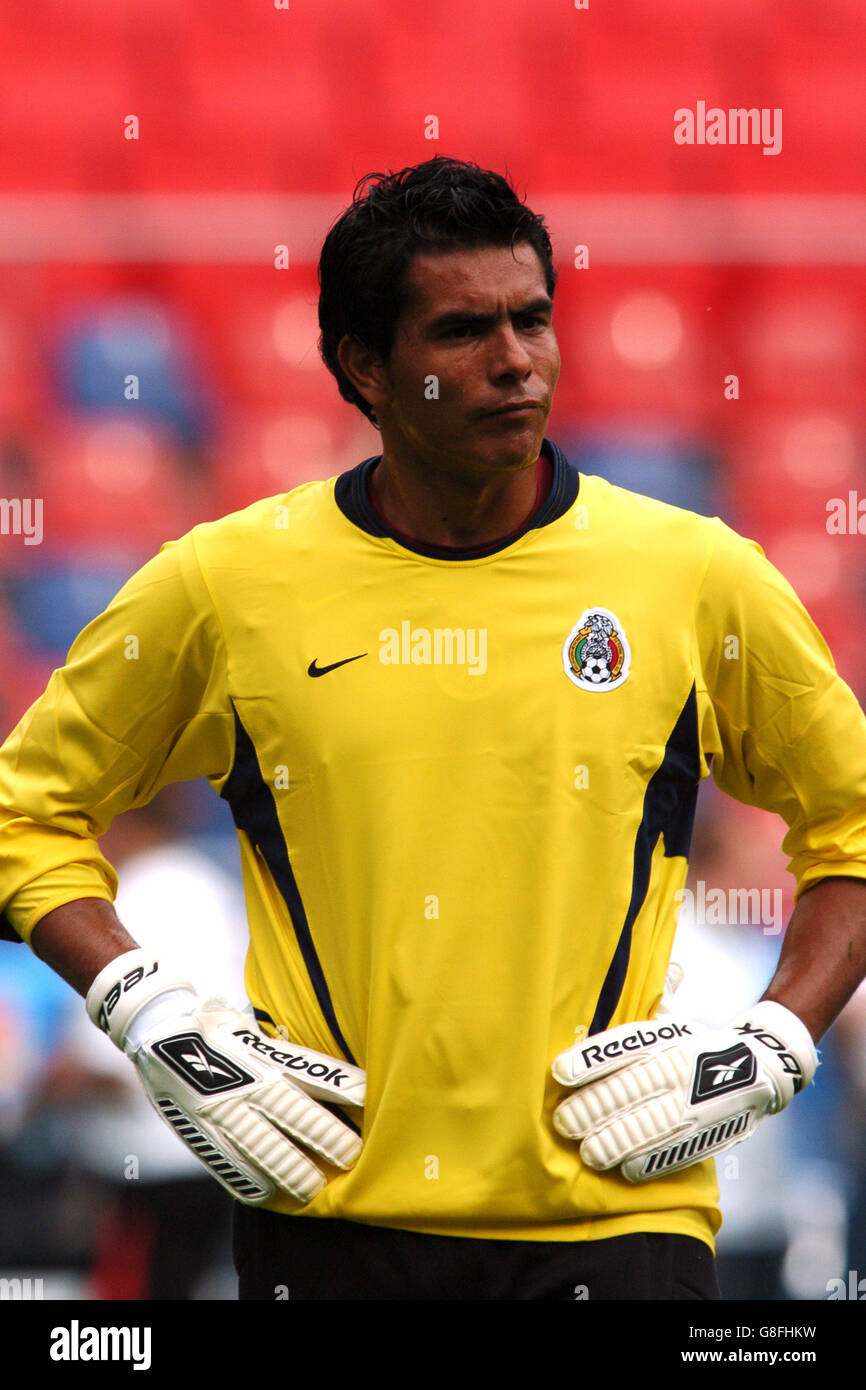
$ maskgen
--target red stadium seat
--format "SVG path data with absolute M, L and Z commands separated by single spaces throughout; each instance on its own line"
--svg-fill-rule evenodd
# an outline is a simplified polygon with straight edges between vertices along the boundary
M 42 471 L 38 482 L 44 502 L 46 542 L 53 548 L 103 542 L 116 548 L 126 546 L 133 550 L 150 554 L 164 541 L 184 533 L 194 521 L 198 490 L 195 480 L 184 476 L 181 466 L 165 440 L 156 430 L 124 414 L 91 420 L 60 423 L 42 439 L 37 459 Z
M 220 267 L 187 267 L 177 273 L 174 283 L 200 339 L 213 351 L 213 363 L 227 392 L 245 408 L 278 410 L 298 408 L 330 411 L 337 399 L 337 389 L 318 354 L 317 285 L 313 266 L 282 272 L 272 268 Z
M 786 271 L 764 274 L 742 307 L 737 329 L 737 352 L 741 362 L 745 395 L 762 408 L 782 406 L 793 400 L 803 407 L 810 403 L 845 410 L 857 409 L 862 399 L 863 376 L 866 369 L 866 332 L 863 325 L 863 304 L 866 300 L 866 275 L 861 271 L 856 272 L 861 288 L 860 303 L 853 293 L 853 272 Z
M 228 512 L 247 506 L 259 498 L 273 496 L 315 479 L 326 479 L 348 469 L 366 457 L 380 452 L 380 437 L 353 408 L 339 403 L 331 416 L 293 411 L 249 415 L 239 418 L 228 433 L 212 463 L 217 512 Z
M 729 436 L 726 454 L 731 479 L 743 521 L 784 527 L 796 519 L 803 528 L 825 532 L 830 498 L 847 496 L 850 489 L 864 490 L 864 474 L 860 459 L 863 428 L 859 420 L 828 409 L 807 409 L 783 414 L 754 413 L 740 420 L 738 429 Z
M 562 268 L 556 318 L 567 378 L 564 394 L 574 414 L 582 418 L 620 415 L 627 419 L 654 416 L 676 419 L 682 429 L 700 422 L 721 391 L 721 375 L 712 378 L 709 371 L 712 334 L 707 331 L 708 272 L 703 271 L 574 270 L 568 265 Z

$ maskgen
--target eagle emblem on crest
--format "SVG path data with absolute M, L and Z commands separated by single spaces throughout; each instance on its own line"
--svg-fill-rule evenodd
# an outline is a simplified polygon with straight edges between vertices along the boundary
M 630 648 L 622 626 L 615 614 L 605 608 L 595 607 L 584 611 L 566 638 L 562 650 L 564 673 L 576 686 L 591 691 L 610 691 L 621 685 L 629 674 L 631 657 Z

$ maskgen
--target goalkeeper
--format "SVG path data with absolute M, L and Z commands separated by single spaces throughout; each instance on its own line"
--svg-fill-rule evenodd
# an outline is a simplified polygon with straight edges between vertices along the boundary
M 167 543 L 87 629 L 0 752 L 0 898 L 7 932 L 26 941 L 86 997 L 89 1016 L 130 1056 L 157 1111 L 236 1199 L 235 1246 L 241 1298 L 370 1299 L 565 1299 L 583 1285 L 591 1298 L 717 1298 L 713 1241 L 720 1222 L 713 1158 L 791 1102 L 815 1077 L 817 1042 L 866 972 L 866 720 L 798 599 L 757 547 L 720 523 L 631 494 L 580 472 L 545 433 L 561 362 L 552 320 L 555 277 L 548 231 L 501 176 L 439 157 L 395 175 L 369 175 L 324 242 L 320 267 L 321 352 L 343 395 L 381 430 L 382 452 L 326 483 L 310 483 Z M 116 879 L 97 842 L 115 815 L 147 802 L 165 783 L 204 776 L 229 805 L 238 831 L 250 932 L 246 977 L 251 1016 L 199 996 L 194 979 L 137 947 L 112 912 Z M 781 814 L 798 895 L 776 974 L 763 999 L 716 1031 L 703 1030 L 663 998 L 698 786 L 709 774 L 732 797 Z

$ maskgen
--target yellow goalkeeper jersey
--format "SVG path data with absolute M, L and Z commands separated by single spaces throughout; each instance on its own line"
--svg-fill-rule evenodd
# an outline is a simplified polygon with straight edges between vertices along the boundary
M 25 940 L 45 912 L 78 897 L 112 898 L 117 880 L 96 843 L 112 819 L 170 782 L 205 776 L 229 804 L 238 830 L 250 928 L 246 989 L 267 1030 L 364 1066 L 368 1076 L 363 1152 L 354 1171 L 336 1176 L 305 1212 L 424 1231 L 487 1237 L 573 1240 L 650 1230 L 711 1239 L 720 1221 L 713 1161 L 637 1186 L 587 1169 L 550 1119 L 563 1093 L 549 1074 L 552 1060 L 576 1035 L 652 1015 L 663 992 L 699 781 L 710 772 L 734 798 L 778 812 L 788 824 L 785 846 L 799 891 L 830 874 L 866 877 L 866 720 L 801 603 L 758 548 L 723 525 L 578 474 L 554 443 L 544 441 L 554 478 L 549 496 L 517 537 L 478 553 L 446 557 L 388 534 L 365 489 L 374 458 L 330 482 L 313 482 L 195 530 L 162 549 L 83 633 L 0 752 L 0 895 L 7 921 Z

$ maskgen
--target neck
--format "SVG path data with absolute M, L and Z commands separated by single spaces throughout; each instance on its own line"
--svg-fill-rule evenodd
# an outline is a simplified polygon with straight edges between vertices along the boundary
M 396 464 L 385 452 L 369 476 L 375 505 L 391 529 L 427 546 L 460 549 L 480 549 L 520 530 L 533 514 L 538 504 L 538 471 L 533 458 L 526 466 L 500 474 L 479 475 L 460 472 L 422 472 L 410 464 Z

